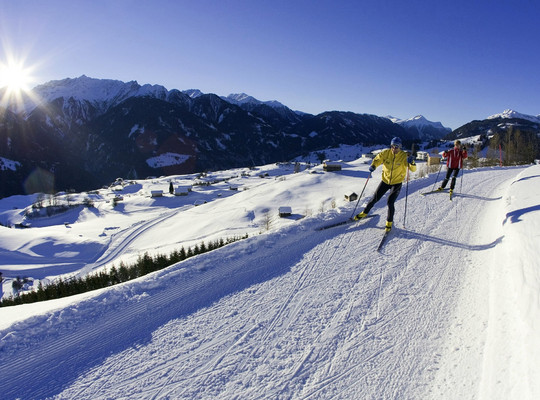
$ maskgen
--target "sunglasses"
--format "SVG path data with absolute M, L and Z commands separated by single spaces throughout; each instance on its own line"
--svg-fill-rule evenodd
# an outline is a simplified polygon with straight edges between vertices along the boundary
M 399 149 L 402 147 L 398 145 L 391 145 L 391 148 L 395 149 Z

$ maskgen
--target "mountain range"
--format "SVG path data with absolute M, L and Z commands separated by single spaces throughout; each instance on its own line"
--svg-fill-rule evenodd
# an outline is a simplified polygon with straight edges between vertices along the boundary
M 536 116 L 523 114 L 513 110 L 508 109 L 500 113 L 492 115 L 483 120 L 474 120 L 452 131 L 446 138 L 450 140 L 468 138 L 475 136 L 481 137 L 484 143 L 495 136 L 501 141 L 504 134 L 518 131 L 529 138 L 528 140 L 536 147 L 536 157 L 540 156 L 538 153 L 540 150 L 540 115 Z
M 402 120 L 391 116 L 386 117 L 401 126 L 419 140 L 427 141 L 443 137 L 451 133 L 452 129 L 443 126 L 441 122 L 436 122 L 428 121 L 423 115 L 418 115 L 414 117 L 406 120 Z
M 407 120 L 341 111 L 330 111 L 315 115 L 292 110 L 277 101 L 260 101 L 244 93 L 224 97 L 194 89 L 183 91 L 167 89 L 159 85 L 139 85 L 136 81 L 127 82 L 105 79 L 94 79 L 83 75 L 78 78 L 53 81 L 38 86 L 29 94 L 24 95 L 20 104 L 0 109 L 0 197 L 16 194 L 73 189 L 79 191 L 92 189 L 110 183 L 118 177 L 129 178 L 190 173 L 284 161 L 312 152 L 345 145 L 362 144 L 366 146 L 389 143 L 392 137 L 399 136 L 407 143 L 437 139 L 450 135 L 451 130 L 440 123 L 431 122 L 420 116 Z

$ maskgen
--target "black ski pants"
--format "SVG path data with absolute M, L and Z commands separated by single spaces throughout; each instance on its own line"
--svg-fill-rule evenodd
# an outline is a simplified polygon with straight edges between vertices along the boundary
M 441 185 L 441 188 L 445 188 L 449 180 L 451 175 L 453 174 L 451 182 L 450 188 L 452 191 L 455 187 L 456 179 L 459 173 L 460 169 L 461 168 L 448 168 L 447 171 L 446 176 Z
M 400 192 L 402 185 L 402 183 L 391 185 L 388 184 L 383 181 L 381 181 L 373 197 L 370 201 L 366 206 L 363 212 L 368 214 L 371 209 L 384 195 L 390 189 L 390 193 L 388 197 L 387 204 L 388 206 L 387 221 L 392 222 L 393 220 L 395 209 L 394 204 Z

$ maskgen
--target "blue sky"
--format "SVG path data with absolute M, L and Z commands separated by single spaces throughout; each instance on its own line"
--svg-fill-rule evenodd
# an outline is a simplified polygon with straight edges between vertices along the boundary
M 540 22 L 540 6 L 537 0 L 372 1 L 220 0 L 151 0 L 108 0 L 79 1 L 0 0 L 0 62 L 15 56 L 32 69 L 33 86 L 47 81 L 82 76 L 164 85 L 167 89 L 195 89 L 220 95 L 243 92 L 262 100 L 277 100 L 293 109 L 316 114 L 325 111 L 336 110 L 392 116 L 404 119 L 420 114 L 454 129 L 474 119 L 482 119 L 510 108 L 525 114 L 540 115 Z

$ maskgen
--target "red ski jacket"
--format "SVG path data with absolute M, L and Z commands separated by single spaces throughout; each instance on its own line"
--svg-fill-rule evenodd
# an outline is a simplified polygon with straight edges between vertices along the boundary
M 447 158 L 447 168 L 459 169 L 463 168 L 463 160 L 468 157 L 467 151 L 459 149 L 455 147 L 453 149 L 443 152 L 443 156 Z

